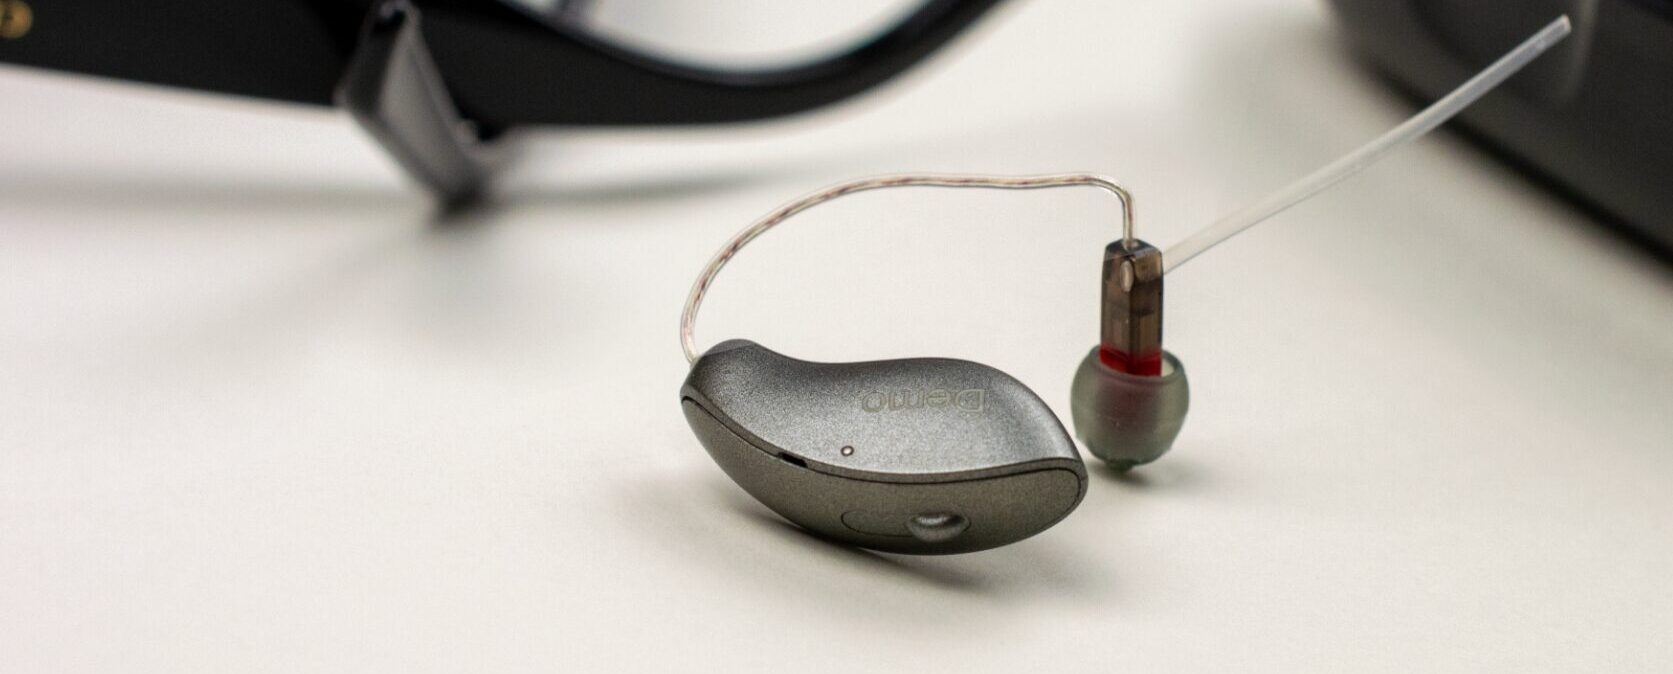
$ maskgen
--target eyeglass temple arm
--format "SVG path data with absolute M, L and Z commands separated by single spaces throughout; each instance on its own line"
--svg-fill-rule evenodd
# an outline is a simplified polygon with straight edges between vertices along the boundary
M 796 113 L 833 103 L 870 89 L 915 65 L 975 22 L 1003 0 L 931 0 L 886 32 L 848 51 L 823 60 L 785 68 L 746 70 L 702 68 L 673 62 L 616 45 L 569 24 L 548 21 L 536 13 L 509 4 L 462 0 L 432 0 L 419 3 L 426 16 L 425 36 L 442 75 L 464 115 L 491 130 L 529 123 L 574 126 L 702 124 L 754 120 Z
M 699 124 L 754 120 L 805 111 L 850 97 L 886 81 L 933 53 L 1002 0 L 930 0 L 886 32 L 840 55 L 792 67 L 756 70 L 711 69 L 675 63 L 609 43 L 574 25 L 511 2 L 474 0 L 250 0 L 232 4 L 195 0 L 172 3 L 135 3 L 130 0 L 58 0 L 41 8 L 34 31 L 0 41 L 0 61 L 262 98 L 345 107 L 407 171 L 450 204 L 469 201 L 486 182 L 500 152 L 488 140 L 513 127 L 534 124 L 582 126 Z
M 698 124 L 754 120 L 805 111 L 850 97 L 888 80 L 930 55 L 1003 0 L 930 0 L 882 34 L 833 57 L 790 67 L 752 70 L 696 67 L 672 61 L 606 41 L 578 24 L 511 0 L 410 0 L 424 15 L 422 36 L 455 108 L 490 133 L 522 125 L 637 125 Z M 33 28 L 0 40 L 0 62 L 274 100 L 331 106 L 352 60 L 363 50 L 365 17 L 379 13 L 382 0 L 174 0 L 170 2 L 136 2 L 132 0 L 19 0 L 33 8 Z

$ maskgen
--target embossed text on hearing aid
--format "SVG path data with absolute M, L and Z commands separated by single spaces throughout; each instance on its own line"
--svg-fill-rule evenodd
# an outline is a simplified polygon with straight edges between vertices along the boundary
M 873 413 L 925 408 L 945 408 L 979 413 L 985 410 L 986 389 L 965 389 L 956 391 L 942 388 L 923 390 L 899 390 L 890 392 L 874 391 L 861 396 L 861 406 L 864 411 Z

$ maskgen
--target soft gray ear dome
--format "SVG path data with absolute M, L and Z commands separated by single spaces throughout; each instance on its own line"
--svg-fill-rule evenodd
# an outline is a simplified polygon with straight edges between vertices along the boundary
M 1103 364 L 1095 346 L 1078 367 L 1072 383 L 1071 400 L 1072 421 L 1078 436 L 1091 453 L 1117 470 L 1124 470 L 1156 460 L 1168 451 L 1181 430 L 1189 405 L 1189 392 L 1185 369 L 1173 354 L 1164 351 L 1163 373 L 1159 376 L 1140 376 L 1117 371 Z

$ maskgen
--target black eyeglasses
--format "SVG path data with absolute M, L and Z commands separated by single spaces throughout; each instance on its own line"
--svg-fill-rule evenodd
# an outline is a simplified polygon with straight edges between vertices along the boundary
M 0 0 L 0 62 L 275 100 L 345 107 L 412 175 L 447 201 L 464 201 L 479 193 L 494 167 L 494 140 L 519 125 L 680 125 L 754 120 L 805 111 L 861 93 L 906 70 L 974 23 L 1001 0 L 930 0 L 889 28 L 852 49 L 818 61 L 782 68 L 750 70 L 699 67 L 671 61 L 607 41 L 573 22 L 505 0 L 171 0 L 165 3 L 115 0 Z

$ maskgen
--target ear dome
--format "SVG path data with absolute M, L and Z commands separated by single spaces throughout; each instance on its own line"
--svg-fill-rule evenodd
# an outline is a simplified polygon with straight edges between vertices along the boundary
M 1071 389 L 1071 415 L 1076 434 L 1093 454 L 1117 470 L 1124 470 L 1156 460 L 1168 451 L 1182 428 L 1189 405 L 1189 392 L 1185 369 L 1173 354 L 1165 351 L 1162 375 L 1144 376 L 1124 373 L 1104 365 L 1099 356 L 1099 348 L 1094 347 L 1077 369 Z

